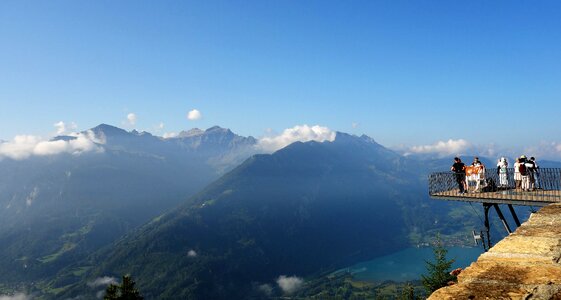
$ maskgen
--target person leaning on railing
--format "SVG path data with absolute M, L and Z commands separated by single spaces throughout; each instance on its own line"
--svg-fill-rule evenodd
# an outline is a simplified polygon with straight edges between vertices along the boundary
M 528 180 L 529 180 L 527 190 L 528 190 L 532 191 L 536 189 L 536 183 L 538 175 L 537 164 L 535 163 L 535 159 L 536 158 L 532 157 L 528 160 L 525 160 L 525 165 L 527 170 Z
M 539 189 L 541 188 L 540 181 L 539 167 L 535 159 L 535 157 L 531 157 L 530 160 L 533 164 L 533 171 L 534 187 L 535 189 Z
M 455 178 L 458 185 L 460 195 L 461 194 L 466 193 L 465 188 L 465 165 L 458 156 L 454 158 L 454 163 L 451 168 L 451 171 L 454 172 Z

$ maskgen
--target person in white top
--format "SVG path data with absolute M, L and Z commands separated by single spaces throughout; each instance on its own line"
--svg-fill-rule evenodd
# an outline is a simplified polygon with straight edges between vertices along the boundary
M 520 164 L 521 166 L 520 159 L 518 158 L 516 158 L 516 160 L 514 164 L 514 175 L 515 185 L 515 189 L 518 190 L 521 188 L 521 183 L 522 179 L 520 171 Z
M 535 176 L 534 178 L 536 168 L 535 167 L 535 163 L 530 159 L 531 160 L 526 160 L 525 164 L 529 181 L 529 185 L 528 190 L 532 190 L 532 192 L 535 188 Z
M 497 165 L 497 172 L 499 176 L 499 188 L 500 188 L 504 189 L 508 187 L 508 177 L 507 173 L 508 163 L 505 157 L 501 157 L 498 162 Z
M 475 176 L 476 182 L 476 186 L 475 191 L 477 192 L 481 192 L 482 187 L 486 187 L 487 186 L 485 176 L 485 167 L 479 159 L 478 157 L 475 157 L 472 166 L 477 167 L 478 167 L 478 171 L 477 171 Z

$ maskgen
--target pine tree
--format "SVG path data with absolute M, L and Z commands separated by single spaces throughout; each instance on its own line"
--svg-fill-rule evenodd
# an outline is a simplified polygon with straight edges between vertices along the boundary
M 419 297 L 415 295 L 415 292 L 414 287 L 411 283 L 407 282 L 403 287 L 401 291 L 401 294 L 398 299 L 401 300 L 415 300 L 420 299 Z
M 119 285 L 111 284 L 107 287 L 105 295 L 103 299 L 106 300 L 143 300 L 143 298 L 138 290 L 135 286 L 136 284 L 129 274 L 122 277 L 122 283 Z
M 448 251 L 442 244 L 441 240 L 439 235 L 437 235 L 436 241 L 433 247 L 434 262 L 426 261 L 426 268 L 428 273 L 426 276 L 422 274 L 422 282 L 428 295 L 432 294 L 433 292 L 442 287 L 447 286 L 449 281 L 453 281 L 457 278 L 449 273 L 454 260 L 447 260 L 446 255 Z

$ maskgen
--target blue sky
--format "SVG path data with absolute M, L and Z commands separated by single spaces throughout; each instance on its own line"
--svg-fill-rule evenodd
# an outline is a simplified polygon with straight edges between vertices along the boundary
M 389 147 L 428 145 L 443 141 L 463 139 L 474 145 L 499 145 L 503 148 L 524 149 L 530 145 L 548 145 L 555 149 L 561 140 L 561 2 L 556 1 L 143 1 L 0 1 L 0 139 L 8 140 L 18 134 L 48 135 L 54 131 L 53 124 L 60 121 L 77 123 L 79 129 L 86 129 L 102 123 L 155 132 L 175 132 L 193 127 L 223 126 L 243 135 L 261 136 L 269 129 L 278 132 L 299 124 L 320 125 L 339 131 L 368 135 Z M 194 108 L 202 113 L 202 119 L 190 122 L 185 115 Z M 135 113 L 136 125 L 125 124 L 128 113 Z M 162 130 L 156 128 L 162 121 L 165 126 Z

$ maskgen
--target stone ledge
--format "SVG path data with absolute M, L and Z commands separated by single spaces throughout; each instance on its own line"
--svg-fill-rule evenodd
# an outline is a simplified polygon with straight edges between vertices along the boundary
M 530 216 L 529 220 L 525 223 L 512 234 L 501 241 L 481 256 L 458 276 L 458 283 L 435 291 L 428 299 L 525 299 L 529 300 L 542 299 L 561 299 L 561 264 L 558 263 L 561 257 L 561 204 L 551 204 Z

